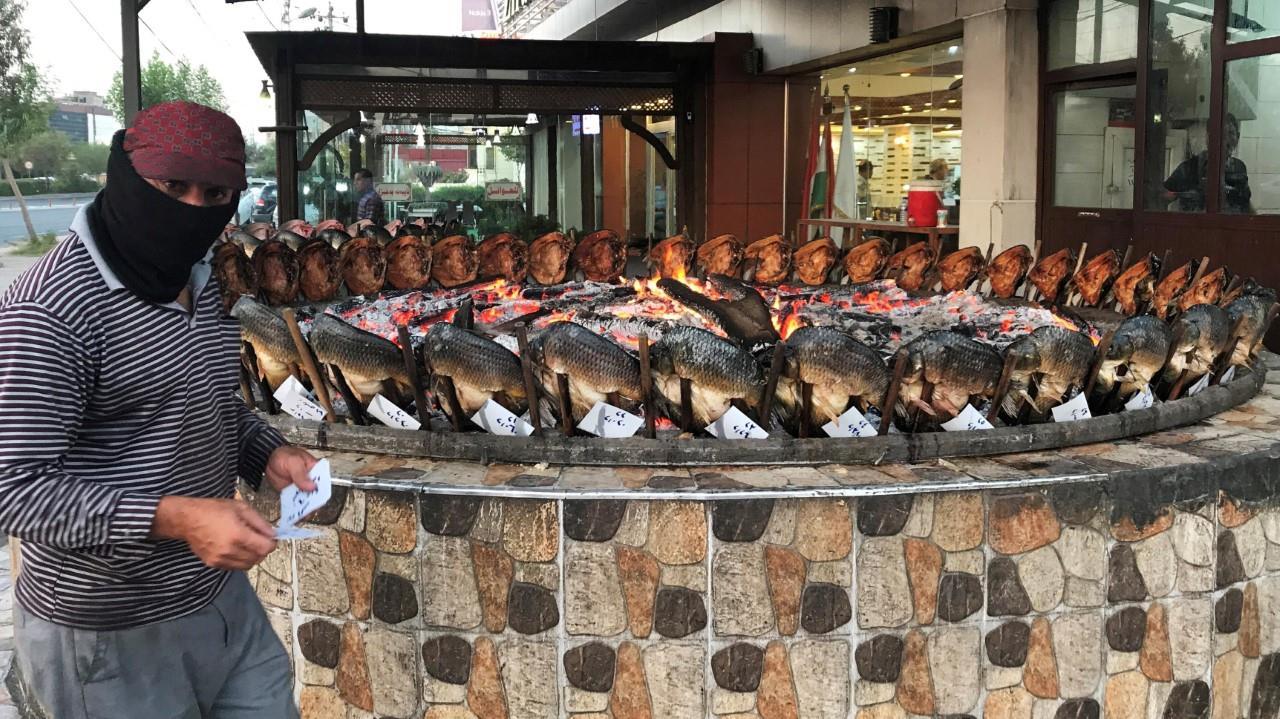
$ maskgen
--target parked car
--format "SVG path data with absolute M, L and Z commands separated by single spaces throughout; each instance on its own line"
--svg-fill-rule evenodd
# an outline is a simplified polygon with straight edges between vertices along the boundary
M 443 212 L 448 208 L 448 203 L 443 201 L 431 201 L 423 202 L 411 203 L 405 211 L 403 219 L 406 222 L 410 222 L 420 219 L 424 219 L 429 223 L 434 222 L 436 218 L 442 216 Z
M 250 213 L 250 222 L 275 222 L 275 212 L 277 208 L 277 184 L 273 182 L 264 185 L 254 201 Z
M 251 183 L 249 187 L 244 190 L 241 195 L 234 220 L 235 224 L 243 224 L 248 222 L 255 205 L 257 199 L 265 183 L 256 185 Z

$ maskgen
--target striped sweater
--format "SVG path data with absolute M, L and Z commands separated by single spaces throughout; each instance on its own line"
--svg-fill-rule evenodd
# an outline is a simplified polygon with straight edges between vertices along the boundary
M 269 453 L 285 441 L 236 397 L 239 330 L 237 322 L 225 314 L 206 260 L 192 272 L 193 314 L 174 303 L 159 305 L 146 302 L 125 289 L 96 251 L 82 209 L 69 237 L 17 279 L 0 300 L 0 531 L 21 538 L 23 561 L 16 588 L 17 599 L 29 613 L 51 622 L 86 629 L 120 629 L 172 619 L 201 609 L 216 596 L 230 575 L 205 565 L 183 542 L 149 538 L 157 503 L 165 495 L 224 498 L 233 496 L 237 473 L 252 484 L 260 483 Z

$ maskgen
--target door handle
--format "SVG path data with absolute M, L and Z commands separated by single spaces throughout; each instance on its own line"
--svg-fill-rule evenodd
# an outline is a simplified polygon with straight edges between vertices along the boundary
M 1089 218 L 1100 219 L 1101 217 L 1100 212 L 1092 211 L 1080 211 L 1077 213 L 1077 217 L 1082 218 Z

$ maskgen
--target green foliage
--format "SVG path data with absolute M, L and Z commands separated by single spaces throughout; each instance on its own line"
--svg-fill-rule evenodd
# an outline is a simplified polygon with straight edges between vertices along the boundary
M 49 232 L 38 238 L 28 240 L 18 245 L 13 249 L 13 253 L 18 255 L 38 257 L 43 255 L 51 249 L 57 244 L 57 239 L 55 233 Z
M 246 146 L 246 163 L 249 175 L 268 178 L 273 178 L 277 177 L 276 167 L 277 155 L 276 139 L 271 136 L 266 142 L 259 144 L 251 139 Z
M 19 147 L 34 135 L 47 128 L 52 105 L 49 101 L 46 85 L 37 67 L 30 61 L 29 36 L 23 24 L 24 0 L 0 0 L 0 47 L 0 157 L 12 157 Z
M 53 182 L 42 178 L 17 178 L 16 181 L 20 191 L 24 196 L 35 194 L 52 192 Z M 0 197 L 12 197 L 13 193 L 11 188 L 8 183 L 0 180 Z
M 16 162 L 13 169 L 16 174 L 23 174 L 38 177 L 51 177 L 60 175 L 71 151 L 71 142 L 65 134 L 52 130 L 46 130 L 31 137 L 19 147 L 15 155 Z M 24 162 L 32 162 L 32 168 L 28 171 L 25 167 Z
M 478 204 L 484 197 L 485 187 L 477 185 L 436 185 L 430 192 L 429 199 L 433 201 L 458 202 L 470 201 Z
M 450 172 L 444 173 L 438 182 L 445 183 L 464 183 L 469 179 L 466 170 L 460 169 Z
M 71 153 L 76 159 L 69 160 L 63 172 L 72 171 L 76 174 L 85 174 L 95 177 L 106 172 L 110 149 L 108 145 L 89 143 L 73 143 L 71 147 Z
M 177 100 L 187 100 L 226 111 L 226 104 L 221 85 L 203 65 L 193 66 L 185 58 L 172 65 L 160 59 L 158 52 L 153 54 L 141 72 L 142 108 Z M 122 72 L 116 72 L 106 99 L 106 103 L 118 120 L 124 125 L 124 106 Z

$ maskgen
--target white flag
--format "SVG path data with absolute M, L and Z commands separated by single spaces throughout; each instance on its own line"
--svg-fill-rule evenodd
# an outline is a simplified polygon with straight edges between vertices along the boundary
M 839 153 L 837 161 L 833 201 L 832 219 L 854 219 L 858 216 L 856 210 L 859 176 L 856 163 L 853 132 L 849 99 L 846 95 Z M 838 245 L 842 243 L 843 233 L 841 228 L 832 228 L 831 237 Z

